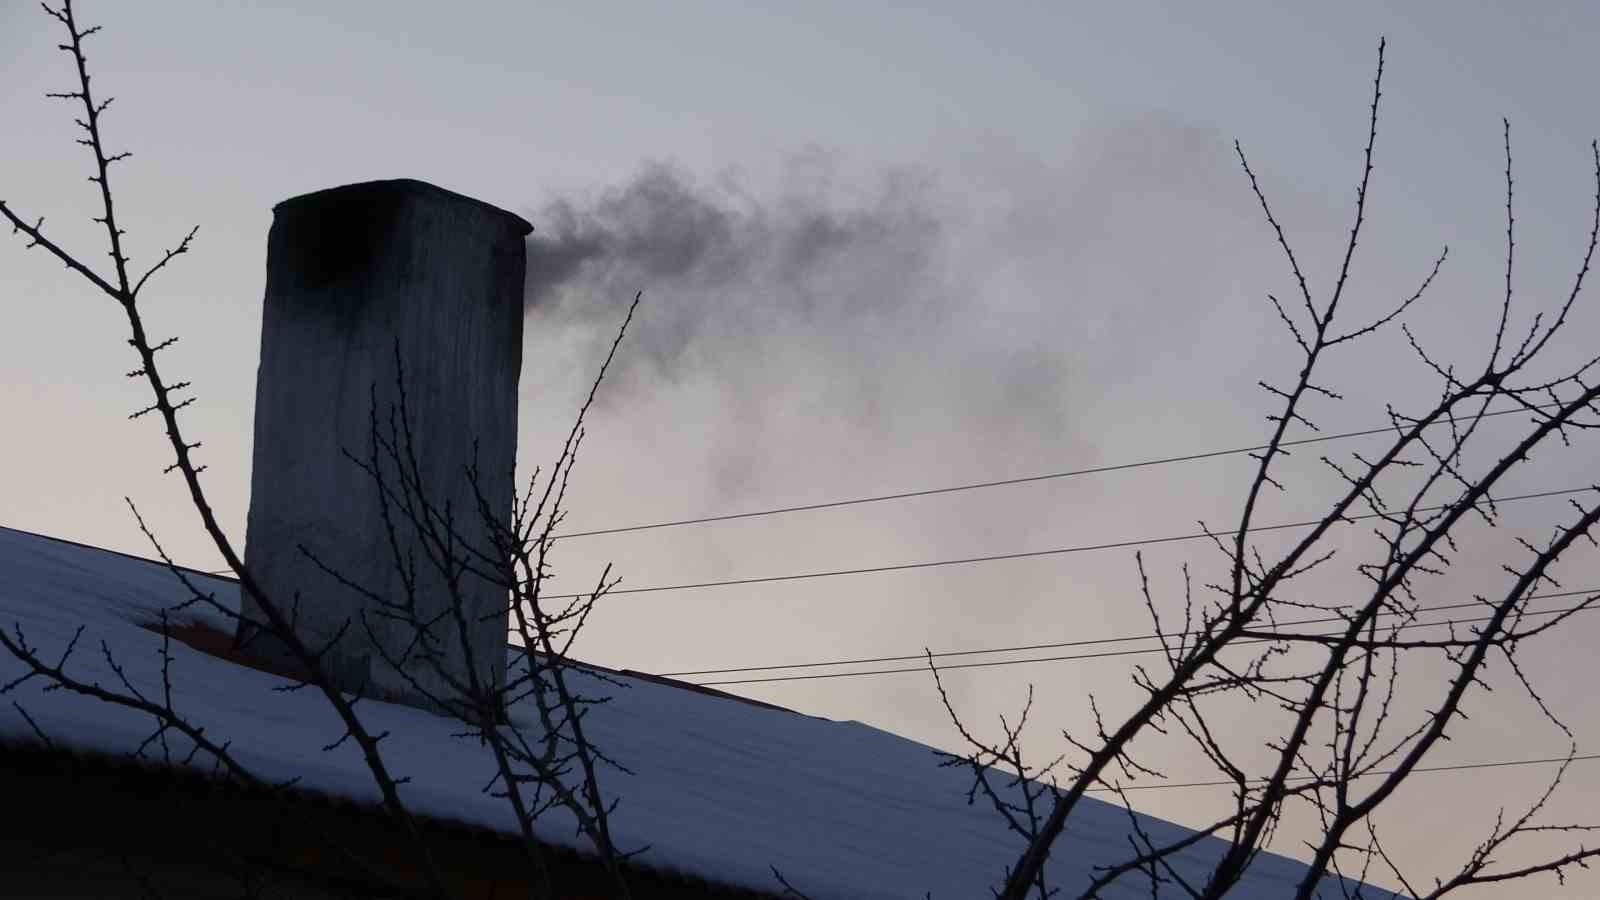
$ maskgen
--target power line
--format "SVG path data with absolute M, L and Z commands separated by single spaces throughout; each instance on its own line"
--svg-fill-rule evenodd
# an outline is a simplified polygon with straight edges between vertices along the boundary
M 1412 773 L 1431 773 L 1547 764 L 1598 760 L 1600 753 L 1569 757 L 1555 757 L 1520 760 L 1506 760 L 1412 768 Z M 1122 790 L 1130 791 L 1221 786 L 1235 786 L 1236 782 L 1223 780 L 1213 781 L 1177 783 L 1165 783 L 1125 786 Z M 1373 777 L 1394 774 L 1394 769 L 1361 773 L 1353 778 Z M 1291 776 L 1288 781 L 1301 782 L 1315 780 L 1316 776 Z M 1090 792 L 1115 792 L 1111 787 L 1090 787 Z M 1265 781 L 1265 779 L 1251 779 L 1255 781 Z
M 1259 452 L 1268 448 L 1266 444 L 1145 460 L 996 480 L 815 503 L 779 507 L 729 514 L 713 515 L 651 523 L 554 534 L 552 539 L 569 539 L 719 522 L 841 507 L 1015 485 L 1095 474 L 1100 474 Z M 1308 445 L 1391 432 L 1395 429 L 1391 425 L 1380 427 L 1280 442 L 1282 448 Z M 1526 411 L 1550 408 L 1559 404 L 1535 404 L 1530 406 L 1487 412 L 1473 417 L 1446 417 L 1433 424 L 1440 425 L 1481 418 L 1490 418 Z M 231 570 L 196 570 L 215 577 L 234 578 Z
M 710 523 L 850 506 L 991 488 L 1194 461 L 1260 452 L 1268 449 L 1266 444 L 1062 471 L 1004 479 L 814 503 L 771 508 L 730 514 L 712 515 L 651 523 L 554 534 L 554 539 L 568 539 Z M 1280 442 L 1279 447 L 1295 447 L 1395 431 L 1393 424 L 1388 426 Z M 1543 404 L 1484 413 L 1480 416 L 1446 417 L 1433 424 L 1438 425 L 1548 408 L 1559 404 Z
M 1195 636 L 1202 633 L 1197 631 L 1154 633 L 1012 646 L 933 652 L 931 657 L 941 658 L 1054 649 Z M 785 670 L 925 660 L 929 654 L 908 654 L 901 655 L 737 667 L 658 673 L 660 677 L 677 677 Z M 1596 594 L 1600 588 L 1529 595 L 1527 601 Z M 1480 602 L 1472 602 L 1418 607 L 1417 612 L 1433 612 L 1482 607 Z M 1288 621 L 1276 623 L 1281 627 L 1310 625 L 1344 621 L 1340 616 Z M 1398 615 L 1392 611 L 1384 611 L 1380 615 Z
M 1235 533 L 1230 532 L 1201 532 L 1179 535 L 980 556 L 801 573 L 631 588 L 619 588 L 606 591 L 607 596 L 760 584 L 852 575 L 870 574 L 1042 557 L 1112 549 L 1191 541 Z M 1594 489 L 1585 487 L 1572 489 L 1540 492 L 1495 499 L 1494 504 L 1580 493 Z M 1323 519 L 1251 527 L 1247 532 L 1257 533 L 1315 526 Z M 592 596 L 588 593 L 547 594 L 548 599 L 578 599 Z M 1342 517 L 1342 521 L 1350 522 L 1382 517 L 1380 512 Z M 1446 508 L 1449 504 L 1415 509 L 1415 513 L 1431 512 Z
M 944 665 L 938 667 L 941 673 L 954 670 L 1116 657 L 1164 652 L 1165 647 L 1155 647 L 1008 660 L 998 660 Z M 819 680 L 923 672 L 929 671 L 926 666 L 902 667 L 844 672 L 764 677 L 697 682 L 701 686 L 713 686 Z M 1448 619 L 1429 622 L 1409 623 L 1398 628 L 1417 628 L 1464 624 L 1486 621 L 1493 617 L 1483 616 L 1463 619 Z M 1585 603 L 1556 609 L 1527 612 L 1523 616 L 1555 615 L 1600 609 L 1596 606 Z M 1278 642 L 1274 639 L 1253 638 L 1233 641 L 1229 647 Z M 1325 632 L 1311 636 L 1333 637 L 1342 632 Z M 1154 639 L 1153 634 L 1145 639 Z M 1132 641 L 1138 638 L 1123 638 Z

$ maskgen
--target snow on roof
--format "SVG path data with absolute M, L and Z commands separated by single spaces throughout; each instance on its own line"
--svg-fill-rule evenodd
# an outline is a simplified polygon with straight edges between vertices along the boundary
M 584 721 L 595 744 L 635 773 L 605 772 L 601 789 L 622 800 L 612 819 L 612 833 L 622 849 L 651 845 L 637 862 L 776 893 L 770 865 L 813 898 L 983 897 L 1022 848 L 991 807 L 967 803 L 968 775 L 939 767 L 930 748 L 857 722 L 837 722 L 684 689 L 662 681 L 622 677 L 626 690 L 595 684 L 589 692 L 614 694 Z M 86 626 L 68 672 L 110 686 L 118 683 L 99 650 L 102 640 L 136 686 L 159 695 L 161 637 L 143 627 L 188 595 L 158 563 L 0 527 L 0 628 L 17 628 L 52 661 L 80 625 Z M 353 743 L 323 751 L 343 730 L 332 710 L 313 692 L 274 692 L 284 679 L 173 644 L 174 706 L 266 780 L 299 778 L 301 787 L 376 805 L 380 797 Z M 364 701 L 358 710 L 370 730 L 394 735 L 383 744 L 390 770 L 412 780 L 400 788 L 404 801 L 418 814 L 516 832 L 515 819 L 506 802 L 482 792 L 494 769 L 488 752 L 469 739 L 451 737 L 460 724 L 405 706 Z M 11 693 L 52 740 L 81 750 L 129 754 L 152 730 L 147 716 L 64 691 L 43 692 L 40 678 Z M 1070 896 L 1097 865 L 1121 862 L 1128 852 L 1129 814 L 1119 806 L 1086 798 L 1051 855 L 1049 877 Z M 1233 897 L 1255 900 L 1285 896 L 1305 870 L 1293 859 L 1262 853 Z M 1177 857 L 1177 870 L 1201 879 L 1224 845 L 1209 838 Z M 565 814 L 552 811 L 538 823 L 544 840 L 585 850 Z M 27 739 L 33 730 L 10 703 L 0 704 L 0 739 Z M 216 611 L 192 607 L 172 616 L 173 624 L 198 623 L 231 632 L 232 624 Z M 1143 827 L 1158 843 L 1190 833 L 1179 826 L 1141 815 Z M 204 575 L 198 580 L 223 603 L 237 606 L 237 584 Z M 1103 896 L 1149 897 L 1148 880 L 1130 875 Z M 0 685 L 26 671 L 9 653 L 0 653 Z M 1332 878 L 1330 896 L 1343 896 Z

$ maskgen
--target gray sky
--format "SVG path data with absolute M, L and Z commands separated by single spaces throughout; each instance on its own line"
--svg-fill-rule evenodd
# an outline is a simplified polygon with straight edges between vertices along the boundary
M 1354 196 L 1378 36 L 1390 41 L 1370 226 L 1357 261 L 1353 308 L 1369 314 L 1412 288 L 1445 242 L 1452 258 L 1413 323 L 1441 352 L 1472 360 L 1493 320 L 1503 248 L 1500 116 L 1512 119 L 1518 179 L 1518 293 L 1549 302 L 1572 275 L 1587 227 L 1600 9 L 1591 4 L 1277 4 L 930 5 L 915 11 L 886 4 L 278 3 L 84 4 L 97 86 L 118 98 L 105 125 L 114 148 L 134 151 L 115 184 L 136 262 L 201 225 L 196 250 L 152 289 L 146 312 L 157 332 L 183 335 L 167 364 L 200 389 L 188 426 L 200 440 L 213 502 L 242 539 L 267 226 L 276 201 L 333 184 L 401 176 L 424 179 L 524 214 L 536 225 L 534 266 L 589 260 L 530 299 L 519 457 L 529 465 L 552 455 L 626 298 L 648 292 L 615 382 L 595 412 L 572 498 L 571 527 L 600 528 L 980 480 L 1251 444 L 1263 436 L 1258 378 L 1293 377 L 1293 359 L 1263 297 L 1293 287 L 1231 151 L 1240 138 L 1318 287 L 1329 285 Z M 595 661 L 655 672 L 1116 636 L 1146 630 L 1128 551 L 915 572 L 618 597 L 595 619 L 584 650 Z M 0 328 L 0 419 L 15 426 L 0 444 L 0 523 L 136 553 L 148 553 L 120 499 L 131 495 L 181 560 L 216 565 L 167 463 L 159 429 L 124 417 L 143 403 L 114 307 L 14 238 L 0 247 L 7 327 Z M 838 510 L 571 541 L 561 552 L 560 585 L 581 588 L 610 559 L 631 587 L 862 566 L 1175 534 L 1231 518 L 1247 467 L 1235 459 Z M 1 6 L 0 197 L 39 216 L 70 246 L 98 254 L 90 189 L 67 109 L 40 96 L 71 78 L 50 19 L 21 1 Z M 1060 728 L 1085 726 L 1089 690 L 1113 710 L 1129 700 L 1126 657 L 952 672 L 952 698 L 986 727 L 1036 685 L 1035 757 L 1054 756 Z M 1496 806 L 1521 804 L 1549 770 L 1421 776 L 1387 823 L 1393 845 L 1424 881 L 1481 836 Z M 738 687 L 762 699 L 948 746 L 956 741 L 925 675 L 896 675 Z M 1349 399 L 1318 410 L 1333 431 L 1379 424 L 1384 398 L 1417 402 L 1433 388 L 1396 335 L 1377 339 L 1335 368 Z M 1508 690 L 1484 698 L 1437 763 L 1548 757 L 1566 745 Z M 1587 698 L 1600 622 L 1576 622 L 1538 654 L 1544 689 L 1588 749 L 1600 748 L 1600 725 Z M 1196 825 L 1227 799 L 1202 789 L 1141 793 L 1146 811 Z M 1307 458 L 1269 519 L 1313 515 L 1332 485 Z M 1594 482 L 1593 459 L 1555 454 L 1517 486 L 1539 491 Z M 1577 763 L 1555 818 L 1575 817 L 1600 794 L 1600 763 Z M 1169 599 L 1177 565 L 1217 563 L 1191 545 L 1146 554 Z M 1153 742 L 1149 753 L 1175 779 L 1212 777 L 1190 751 Z M 1595 896 L 1600 880 L 1585 874 L 1540 896 Z M 1572 324 L 1569 356 L 1600 326 L 1592 307 Z M 1600 583 L 1592 556 L 1569 570 L 1572 587 Z M 1548 521 L 1552 507 L 1507 511 L 1512 527 Z M 1468 563 L 1460 581 L 1494 574 L 1493 564 Z M 1270 716 L 1246 710 L 1240 728 L 1266 727 Z

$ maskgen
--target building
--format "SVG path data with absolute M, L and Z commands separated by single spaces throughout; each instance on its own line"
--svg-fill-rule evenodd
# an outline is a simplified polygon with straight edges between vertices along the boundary
M 364 698 L 357 709 L 369 732 L 387 734 L 383 754 L 452 892 L 475 898 L 528 896 L 528 866 L 510 805 L 484 790 L 496 771 L 489 751 L 437 710 L 416 684 L 479 659 L 492 682 L 506 683 L 506 595 L 485 584 L 463 592 L 477 627 L 443 665 L 398 677 L 379 660 L 396 658 L 409 636 L 376 628 L 345 630 L 396 577 L 371 492 L 338 450 L 365 444 L 372 407 L 403 377 L 418 424 L 416 466 L 440 485 L 475 459 L 508 483 L 486 485 L 487 496 L 510 496 L 527 223 L 506 212 L 417 181 L 386 181 L 330 189 L 279 204 L 270 237 L 246 568 L 274 596 L 305 595 L 294 634 L 312 646 L 334 640 L 327 667 L 334 685 Z M 246 624 L 262 614 L 233 580 L 188 573 L 221 609 L 195 603 L 171 570 L 150 561 L 0 527 L 0 626 L 87 689 L 55 690 L 12 653 L 0 653 L 0 686 L 9 686 L 0 724 L 0 894 L 22 897 L 264 896 L 282 897 L 409 896 L 421 889 L 412 843 L 380 809 L 378 786 L 326 700 L 282 674 L 292 662 L 273 635 Z M 650 848 L 628 863 L 634 898 L 783 896 L 783 878 L 809 898 L 985 897 L 1023 846 L 989 807 L 968 802 L 969 775 L 940 765 L 932 749 L 856 722 L 834 722 L 668 680 L 624 671 L 603 682 L 592 667 L 573 674 L 609 700 L 583 720 L 594 744 L 633 773 L 604 772 L 602 790 L 620 802 L 609 825 L 621 851 Z M 1047 876 L 1069 896 L 1099 867 L 1123 861 L 1133 829 L 1127 809 L 1086 799 L 1053 850 Z M 538 820 L 538 838 L 559 850 L 550 868 L 560 898 L 606 897 L 606 880 L 565 812 L 555 809 Z M 151 713 L 93 696 L 93 684 L 167 703 L 268 787 L 249 788 L 223 773 L 182 734 L 153 726 Z M 1263 853 L 1235 896 L 1263 900 L 1291 891 L 1304 868 L 1290 859 Z M 1173 869 L 1201 880 L 1225 845 L 1205 838 L 1172 857 Z M 298 548 L 304 542 L 371 591 L 331 587 Z M 1139 829 L 1160 844 L 1191 834 L 1174 824 L 1139 816 Z M 1133 872 L 1101 895 L 1150 896 L 1148 880 Z M 442 609 L 436 584 L 418 587 L 423 619 Z M 538 719 L 515 705 L 504 711 L 511 727 L 539 730 Z M 455 509 L 475 509 L 471 492 L 455 494 Z
M 18 897 L 129 897 L 162 896 L 242 896 L 234 875 L 241 870 L 269 872 L 276 888 L 260 896 L 397 896 L 416 885 L 403 840 L 377 808 L 378 793 L 353 745 L 323 750 L 342 730 L 323 699 L 309 691 L 283 693 L 280 677 L 180 642 L 171 643 L 172 704 L 266 780 L 297 780 L 291 790 L 261 793 L 232 785 L 203 758 L 185 764 L 186 742 L 150 743 L 150 716 L 31 681 L 10 690 L 0 708 L 0 781 L 10 814 L 0 819 L 0 894 Z M 589 719 L 596 743 L 636 773 L 607 775 L 603 786 L 621 801 L 611 824 L 622 849 L 651 846 L 634 864 L 636 898 L 780 896 L 772 867 L 812 898 L 983 898 L 1021 847 L 991 809 L 966 803 L 967 776 L 939 766 L 930 748 L 857 722 L 831 721 L 625 672 L 624 683 Z M 157 698 L 162 692 L 161 636 L 149 627 L 188 593 L 160 563 L 0 527 L 0 622 L 52 658 L 83 627 L 67 673 L 88 683 L 119 684 L 101 644 L 137 689 Z M 507 803 L 481 792 L 494 767 L 481 746 L 456 736 L 460 723 L 403 704 L 371 702 L 357 707 L 371 728 L 395 735 L 384 746 L 409 808 L 423 817 L 444 869 L 465 897 L 525 897 L 524 867 Z M 1087 799 L 1052 854 L 1049 877 L 1068 897 L 1096 866 L 1123 860 L 1130 828 L 1126 809 Z M 541 822 L 541 838 L 567 850 L 555 867 L 569 897 L 603 896 L 603 882 L 569 823 L 553 813 Z M 1274 900 L 1292 889 L 1304 867 L 1285 857 L 1263 853 L 1234 897 Z M 225 636 L 232 624 L 218 613 L 193 606 L 168 613 L 171 631 L 203 647 L 206 633 Z M 1223 844 L 1210 838 L 1177 855 L 1177 869 L 1201 877 Z M 1142 815 L 1142 827 L 1156 840 L 1180 838 L 1187 829 Z M 237 604 L 234 582 L 196 574 L 221 602 Z M 1148 881 L 1132 875 L 1105 896 L 1149 897 Z M 27 671 L 9 653 L 0 652 L 0 685 Z

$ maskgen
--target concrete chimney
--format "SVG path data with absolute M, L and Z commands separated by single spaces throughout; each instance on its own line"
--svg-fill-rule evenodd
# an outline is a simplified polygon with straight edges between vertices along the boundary
M 495 207 L 413 179 L 345 185 L 278 203 L 269 237 L 245 564 L 277 605 L 295 609 L 298 635 L 315 649 L 349 626 L 324 661 L 336 684 L 353 693 L 429 707 L 418 691 L 380 656 L 404 657 L 416 634 L 413 628 L 376 614 L 377 604 L 321 571 L 300 549 L 302 545 L 351 581 L 398 602 L 405 597 L 373 481 L 341 452 L 368 458 L 372 391 L 376 390 L 380 425 L 386 428 L 391 404 L 397 403 L 395 349 L 400 353 L 418 466 L 433 503 L 450 506 L 459 532 L 480 548 L 490 545 L 464 468 L 476 458 L 484 492 L 510 522 L 521 350 L 526 220 Z M 465 577 L 471 653 L 481 677 L 504 684 L 508 594 L 470 574 Z M 416 555 L 418 613 L 426 620 L 446 610 L 449 598 L 410 527 L 397 521 L 403 551 Z M 284 646 L 259 629 L 241 623 L 237 639 L 241 650 L 269 663 L 293 665 Z M 452 617 L 434 628 L 449 671 L 465 680 L 465 654 Z M 413 653 L 405 673 L 441 696 L 451 696 L 442 679 Z M 260 608 L 246 595 L 244 617 L 264 621 Z

